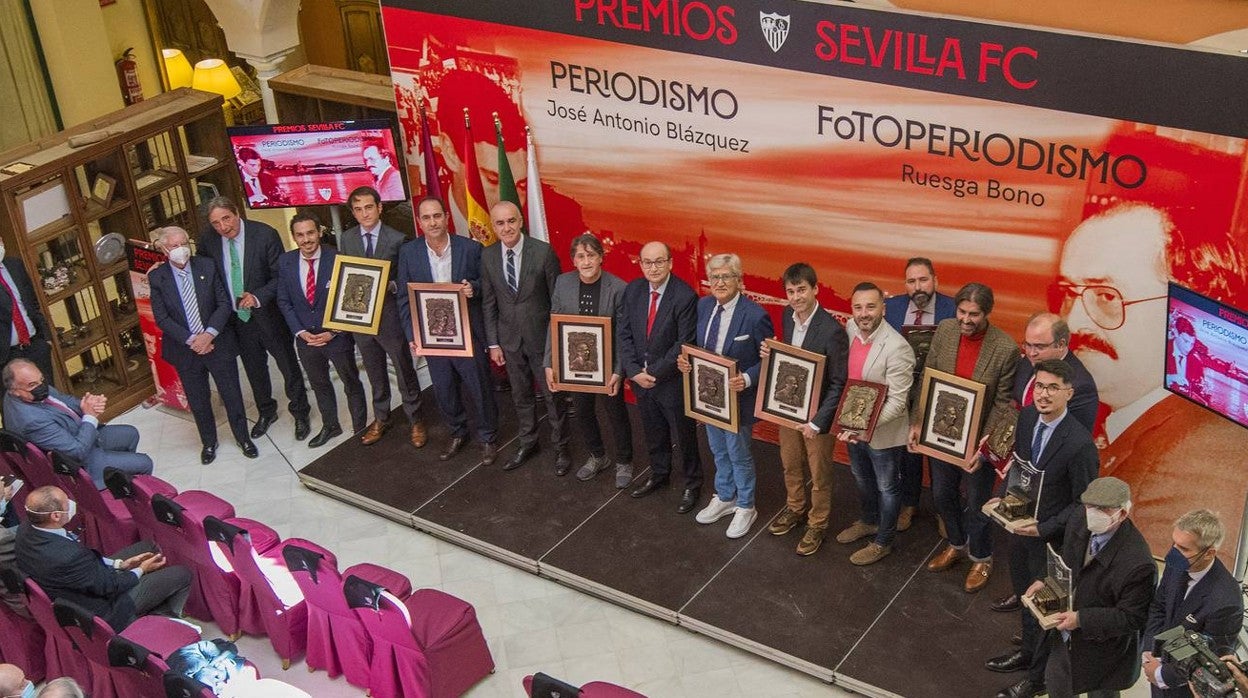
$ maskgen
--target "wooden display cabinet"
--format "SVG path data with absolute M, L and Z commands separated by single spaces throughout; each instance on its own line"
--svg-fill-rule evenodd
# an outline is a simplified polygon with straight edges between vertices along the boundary
M 241 186 L 226 133 L 221 96 L 182 88 L 0 154 L 0 232 L 10 256 L 20 256 L 34 284 L 41 308 L 50 325 L 56 386 L 76 396 L 88 391 L 109 396 L 107 418 L 123 412 L 155 393 L 126 256 L 106 263 L 97 257 L 96 245 L 106 234 L 117 233 L 126 239 L 152 241 L 154 228 L 178 224 L 195 236 L 202 226 L 200 209 L 210 196 L 221 194 L 242 200 Z M 73 147 L 86 133 L 93 142 Z

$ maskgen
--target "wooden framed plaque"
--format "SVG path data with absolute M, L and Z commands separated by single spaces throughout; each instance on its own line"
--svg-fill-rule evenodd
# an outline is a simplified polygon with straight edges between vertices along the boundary
M 692 370 L 684 375 L 685 413 L 694 420 L 735 433 L 739 430 L 738 400 L 730 387 L 730 380 L 738 375 L 737 361 L 694 345 L 686 344 L 682 346 L 682 356 L 691 364 Z
M 462 291 L 462 283 L 407 283 L 414 340 L 418 344 L 417 355 L 429 356 L 468 357 L 473 355 L 473 341 L 467 300 Z
M 561 391 L 597 393 L 609 393 L 613 362 L 612 317 L 563 314 L 551 314 L 550 319 L 551 366 L 555 378 L 552 387 Z
M 826 359 L 823 355 L 772 339 L 766 339 L 763 344 L 771 350 L 762 361 L 759 374 L 760 382 L 755 403 L 755 417 L 783 426 L 796 429 L 809 422 L 817 412 L 821 395 Z
M 859 441 L 868 442 L 872 439 L 877 422 L 887 397 L 888 386 L 880 383 L 851 379 L 846 381 L 832 424 L 832 433 L 836 435 L 846 431 L 855 433 Z
M 979 447 L 981 417 L 984 406 L 986 385 L 926 366 L 921 377 L 921 391 L 918 406 L 920 431 L 916 451 L 946 462 L 957 464 L 965 463 Z

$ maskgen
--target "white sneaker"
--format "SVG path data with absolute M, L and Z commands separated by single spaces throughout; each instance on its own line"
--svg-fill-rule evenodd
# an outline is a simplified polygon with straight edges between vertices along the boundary
M 726 534 L 729 539 L 736 539 L 745 536 L 749 531 L 757 516 L 755 508 L 736 508 L 733 519 L 728 528 Z
M 709 504 L 696 515 L 695 520 L 701 524 L 711 524 L 731 514 L 736 508 L 735 501 L 724 502 L 717 497 L 718 496 L 714 494 Z

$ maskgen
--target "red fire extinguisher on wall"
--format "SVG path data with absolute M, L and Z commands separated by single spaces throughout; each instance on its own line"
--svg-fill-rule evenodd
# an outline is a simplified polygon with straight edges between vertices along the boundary
M 121 56 L 115 63 L 119 82 L 124 101 L 127 106 L 143 101 L 143 94 L 137 71 L 137 63 L 133 54 L 133 47 L 126 49 Z

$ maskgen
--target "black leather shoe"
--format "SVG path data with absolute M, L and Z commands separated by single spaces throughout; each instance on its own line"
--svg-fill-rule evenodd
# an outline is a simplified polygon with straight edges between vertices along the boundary
M 253 459 L 258 457 L 258 450 L 255 444 L 249 439 L 237 443 L 239 444 L 240 449 L 245 457 Z
M 309 448 L 316 448 L 322 446 L 332 439 L 342 434 L 342 428 L 338 425 L 324 426 L 308 443 Z
M 996 698 L 1032 698 L 1045 692 L 1045 688 L 1044 684 L 1034 684 L 1030 679 L 1023 679 L 1000 691 L 996 694 Z
M 445 449 L 438 456 L 439 460 L 446 461 L 458 452 L 464 446 L 467 441 L 467 437 L 463 436 L 454 436 Z
M 693 510 L 697 503 L 700 495 L 700 489 L 696 488 L 686 488 L 683 492 L 681 501 L 677 508 L 678 514 L 684 514 Z
M 555 474 L 560 477 L 566 476 L 570 470 L 572 465 L 571 460 L 565 449 L 561 448 L 556 452 Z
M 519 467 L 539 450 L 539 446 L 536 442 L 527 446 L 519 446 L 511 459 L 503 466 L 503 470 L 508 471 L 513 470 Z
M 482 444 L 482 455 L 479 465 L 483 467 L 492 465 L 495 461 L 497 456 L 497 447 L 493 442 Z
M 253 439 L 262 437 L 267 431 L 270 426 L 275 422 L 277 418 L 276 414 L 271 415 L 261 415 L 251 430 L 250 435 Z
M 310 425 L 308 417 L 295 417 L 295 425 L 294 436 L 297 441 L 301 441 L 308 437 L 310 433 Z
M 651 494 L 660 489 L 664 488 L 669 484 L 666 478 L 657 477 L 651 474 L 644 483 L 633 490 L 629 495 L 634 498 L 641 498 Z
M 993 601 L 990 605 L 991 610 L 997 612 L 1011 612 L 1018 611 L 1021 607 L 1021 603 L 1017 595 L 1011 595 Z
M 1012 645 L 1018 646 L 1022 646 L 1023 639 L 1021 634 L 1016 634 L 1010 637 L 1010 641 Z
M 217 444 L 211 445 L 204 445 L 201 451 L 201 463 L 205 465 L 211 464 L 215 460 L 216 456 Z
M 1030 658 L 1025 657 L 1021 650 L 1016 650 L 1011 653 L 995 657 L 990 659 L 985 662 L 985 668 L 991 671 L 1002 673 L 1010 673 L 1027 669 L 1030 665 Z

